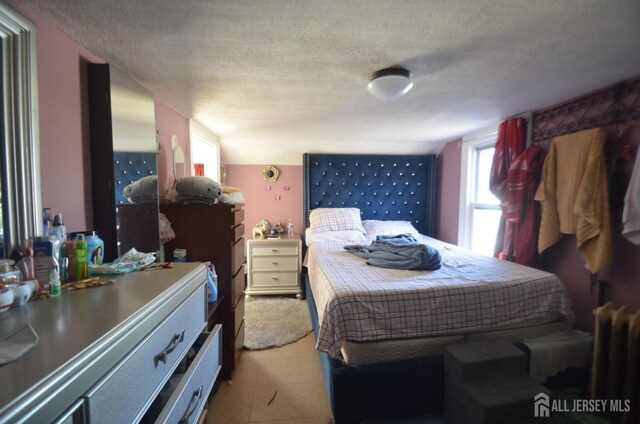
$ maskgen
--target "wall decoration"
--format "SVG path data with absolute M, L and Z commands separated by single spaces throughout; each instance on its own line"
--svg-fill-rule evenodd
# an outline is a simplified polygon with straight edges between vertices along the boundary
M 276 200 L 281 200 L 281 196 L 279 195 L 275 195 L 274 198 Z
M 286 185 L 284 186 L 283 187 L 283 191 L 288 191 L 290 190 L 290 186 Z
M 267 181 L 272 182 L 276 182 L 278 179 L 279 175 L 279 171 L 275 166 L 271 165 L 268 165 L 263 171 L 263 178 Z
M 271 191 L 271 186 L 269 185 L 265 185 L 264 188 L 265 191 Z

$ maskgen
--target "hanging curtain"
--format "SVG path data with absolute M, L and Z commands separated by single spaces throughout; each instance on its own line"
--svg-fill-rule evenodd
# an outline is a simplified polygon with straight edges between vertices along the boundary
M 524 119 L 520 118 L 515 118 L 502 122 L 499 127 L 490 176 L 490 190 L 500 201 L 502 212 L 500 227 L 497 236 L 494 251 L 495 256 L 501 258 L 511 260 L 513 259 L 513 244 L 515 233 L 514 225 L 505 219 L 505 214 L 507 210 L 508 177 L 509 169 L 515 158 L 525 150 L 526 144 L 526 127 Z

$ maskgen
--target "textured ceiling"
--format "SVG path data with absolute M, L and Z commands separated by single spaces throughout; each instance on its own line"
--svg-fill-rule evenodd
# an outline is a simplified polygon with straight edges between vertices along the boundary
M 252 163 L 301 164 L 301 152 L 341 152 L 420 153 L 438 151 L 443 143 L 521 112 L 541 108 L 630 77 L 640 74 L 640 0 L 555 0 L 321 1 L 305 0 L 235 1 L 193 0 L 22 0 L 74 39 L 151 90 L 157 97 L 184 115 L 195 119 L 220 136 L 226 163 Z M 390 103 L 377 100 L 365 91 L 370 72 L 396 64 L 405 65 L 415 76 L 415 87 L 404 97 Z

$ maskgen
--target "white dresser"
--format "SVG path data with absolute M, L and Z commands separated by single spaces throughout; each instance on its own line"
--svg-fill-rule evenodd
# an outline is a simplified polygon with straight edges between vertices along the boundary
M 21 358 L 0 368 L 0 422 L 124 423 L 143 422 L 178 423 L 195 423 L 202 414 L 208 396 L 218 376 L 221 362 L 221 328 L 219 324 L 207 333 L 206 270 L 201 263 L 176 264 L 174 269 L 150 270 L 116 277 L 114 285 L 62 293 L 61 297 L 29 302 L 24 308 L 10 310 L 1 318 L 13 320 L 16 329 L 21 321 L 30 322 L 39 338 L 39 343 Z M 198 347 L 198 353 L 183 374 L 177 375 L 173 373 L 192 346 Z M 172 375 L 174 391 L 162 394 L 166 401 L 162 406 L 149 408 Z
M 302 291 L 300 283 L 301 259 L 302 244 L 299 235 L 283 236 L 279 239 L 253 239 L 248 241 L 247 246 L 248 269 L 247 276 L 247 287 L 244 294 L 248 297 L 254 295 L 296 294 L 298 299 L 302 299 Z

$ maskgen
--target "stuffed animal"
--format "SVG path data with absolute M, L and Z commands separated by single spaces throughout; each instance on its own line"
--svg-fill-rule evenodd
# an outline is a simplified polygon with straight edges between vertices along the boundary
M 183 203 L 195 203 L 216 204 L 222 192 L 222 189 L 220 185 L 210 178 L 202 176 L 190 176 L 177 179 L 175 188 L 177 193 L 176 200 Z
M 263 219 L 256 224 L 253 230 L 253 237 L 256 238 L 261 238 L 269 234 L 271 226 L 270 225 L 266 219 Z
M 123 194 L 130 202 L 135 204 L 152 203 L 156 203 L 158 200 L 158 189 L 157 176 L 151 175 L 142 178 L 126 186 L 123 190 Z
M 244 202 L 244 195 L 240 189 L 231 186 L 223 187 L 223 191 L 219 199 L 219 203 L 230 204 L 238 204 Z

